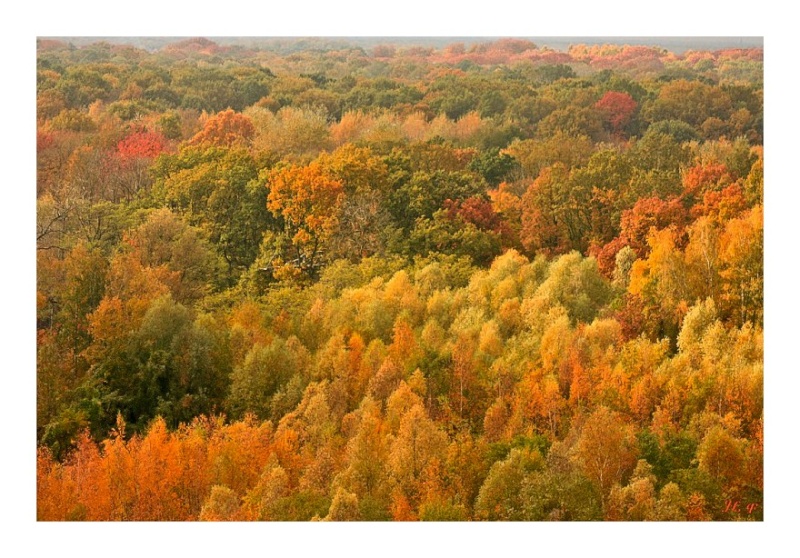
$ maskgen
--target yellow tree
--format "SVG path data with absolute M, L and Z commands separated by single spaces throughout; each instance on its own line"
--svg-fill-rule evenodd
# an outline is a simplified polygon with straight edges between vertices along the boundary
M 368 396 L 362 403 L 358 412 L 360 416 L 355 435 L 347 443 L 345 455 L 345 467 L 338 480 L 361 499 L 375 497 L 386 488 L 386 472 L 385 467 L 389 450 L 388 442 L 386 436 L 387 428 L 381 416 L 380 407 Z
M 273 520 L 281 500 L 290 494 L 290 487 L 289 478 L 283 467 L 279 464 L 277 459 L 273 456 L 265 467 L 257 485 L 245 495 L 241 511 L 243 518 L 250 520 Z
M 356 495 L 340 488 L 336 491 L 328 513 L 324 520 L 327 521 L 357 521 L 361 519 L 358 504 L 358 499 Z
M 729 221 L 720 239 L 722 271 L 719 273 L 723 276 L 722 296 L 726 310 L 730 313 L 735 323 L 741 324 L 750 321 L 759 326 L 763 321 L 763 207 L 756 206 L 739 218 Z
M 636 462 L 636 445 L 632 426 L 625 423 L 619 415 L 605 407 L 599 407 L 586 420 L 575 448 L 575 456 L 578 463 L 588 478 L 599 486 L 605 499 L 613 485 L 622 481 L 626 474 L 632 470 Z
M 211 488 L 211 493 L 201 509 L 199 516 L 199 521 L 225 521 L 236 520 L 240 505 L 240 501 L 235 492 L 224 486 L 216 485 Z
M 434 460 L 442 461 L 447 447 L 447 435 L 438 429 L 437 425 L 427 416 L 422 405 L 417 404 L 406 412 L 401 421 L 399 431 L 392 444 L 388 461 L 389 468 L 393 478 L 399 488 L 411 502 L 416 502 L 420 496 L 421 484 L 424 469 Z
M 669 228 L 658 231 L 653 231 L 648 239 L 648 243 L 651 248 L 649 256 L 645 259 L 636 260 L 632 266 L 628 290 L 630 294 L 639 296 L 643 299 L 645 306 L 644 310 L 645 328 L 652 338 L 661 338 L 667 335 L 674 337 L 683 314 L 689 297 L 686 265 L 683 255 L 676 245 L 674 231 Z
M 614 486 L 609 497 L 609 503 L 607 513 L 607 519 L 638 521 L 654 520 L 657 504 L 655 486 L 656 479 L 652 472 L 652 468 L 646 460 L 640 459 L 631 477 L 630 483 L 626 487 Z
M 719 230 L 711 218 L 705 217 L 700 217 L 692 225 L 689 230 L 689 240 L 685 252 L 688 279 L 692 298 L 704 299 L 710 297 L 715 301 L 719 301 L 720 282 L 719 272 L 720 238 Z

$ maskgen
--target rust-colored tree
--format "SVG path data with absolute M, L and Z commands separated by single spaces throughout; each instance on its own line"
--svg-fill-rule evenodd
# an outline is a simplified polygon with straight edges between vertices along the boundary
M 601 111 L 605 122 L 612 132 L 616 134 L 621 134 L 630 122 L 638 106 L 635 100 L 628 94 L 624 92 L 614 91 L 607 91 L 594 106 Z
M 250 118 L 231 109 L 227 109 L 209 118 L 205 123 L 202 130 L 188 141 L 188 145 L 205 145 L 230 147 L 236 145 L 246 145 L 251 142 L 255 134 L 255 128 Z

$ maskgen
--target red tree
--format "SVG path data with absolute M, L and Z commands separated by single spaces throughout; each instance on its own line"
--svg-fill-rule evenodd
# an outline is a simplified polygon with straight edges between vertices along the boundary
M 631 96 L 626 93 L 614 91 L 608 91 L 603 96 L 594 106 L 602 112 L 605 121 L 610 127 L 613 132 L 620 133 L 629 123 L 638 106 L 636 102 Z
M 160 134 L 145 130 L 141 130 L 130 134 L 117 144 L 117 151 L 122 161 L 128 161 L 143 158 L 153 158 L 157 156 L 166 149 L 167 145 L 166 139 Z

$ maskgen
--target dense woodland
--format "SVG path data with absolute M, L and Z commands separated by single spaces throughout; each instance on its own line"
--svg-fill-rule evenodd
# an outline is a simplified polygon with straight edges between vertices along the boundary
M 101 42 L 80 48 L 55 40 L 39 40 L 37 56 L 37 512 L 41 520 L 761 520 L 763 465 L 763 52 L 759 49 L 674 53 L 648 46 L 574 46 L 562 52 L 511 39 L 441 48 L 385 44 L 366 49 L 308 40 L 245 48 L 194 38 L 151 51 Z

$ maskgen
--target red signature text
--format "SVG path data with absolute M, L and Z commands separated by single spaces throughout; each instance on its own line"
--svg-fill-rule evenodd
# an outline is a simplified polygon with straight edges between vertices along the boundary
M 739 500 L 727 500 L 724 511 L 726 513 L 747 513 L 748 515 L 752 514 L 760 508 L 760 504 L 755 502 L 743 503 Z

